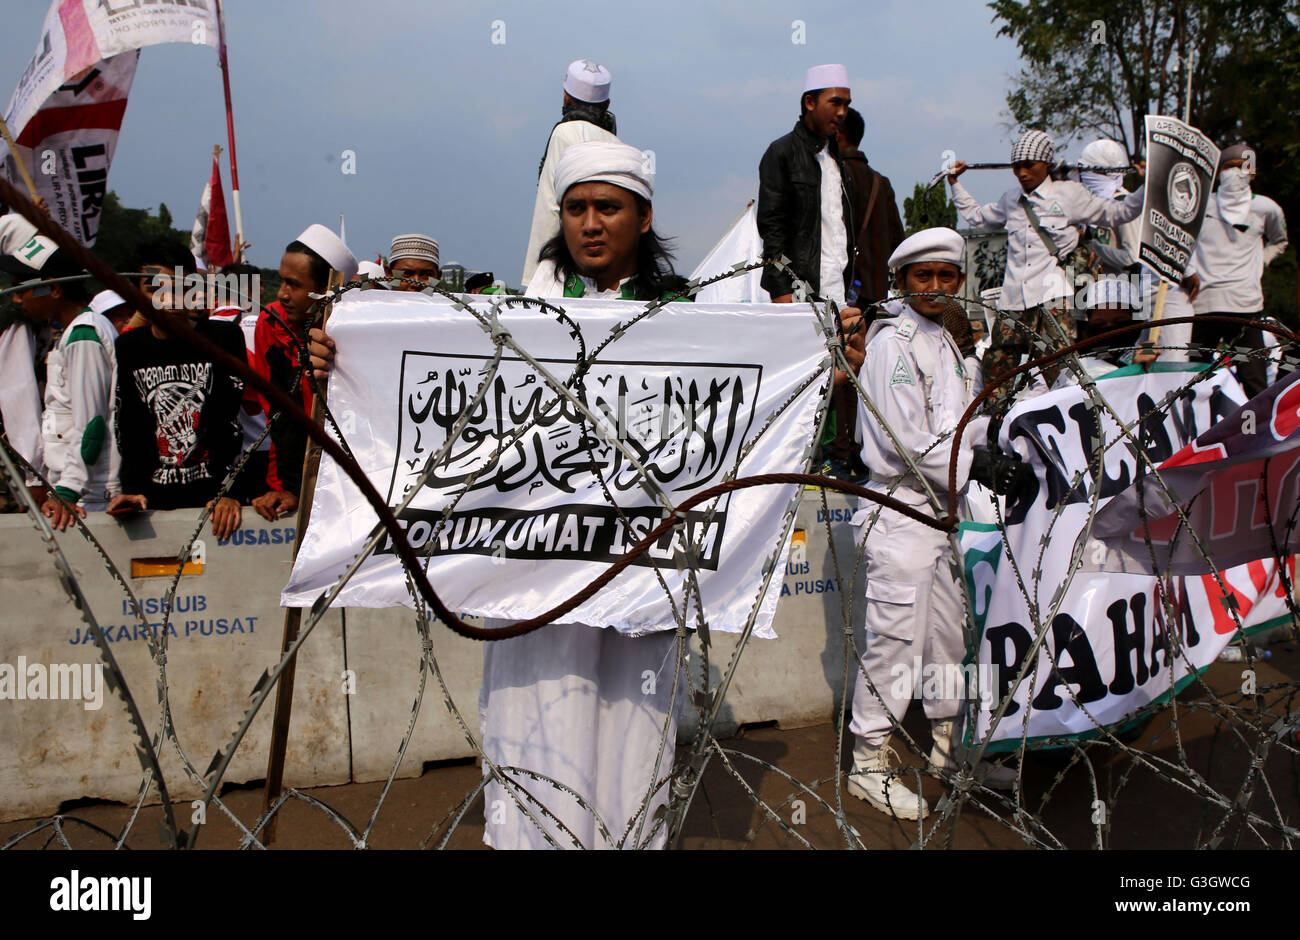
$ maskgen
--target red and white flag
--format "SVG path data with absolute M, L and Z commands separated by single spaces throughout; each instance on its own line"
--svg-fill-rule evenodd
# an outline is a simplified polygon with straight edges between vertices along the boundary
M 17 153 L 11 153 L 0 139 L 0 169 L 10 181 L 20 180 L 14 160 L 24 161 L 54 220 L 86 246 L 94 245 L 107 186 L 107 178 L 141 48 L 156 43 L 181 42 L 217 47 L 216 5 L 210 0 L 156 0 L 145 5 L 111 0 L 53 0 L 45 19 L 36 52 L 24 70 L 4 115 L 15 141 Z
M 219 269 L 233 262 L 233 257 L 218 156 L 214 153 L 210 178 L 204 188 L 199 209 L 191 234 L 191 251 L 201 269 Z

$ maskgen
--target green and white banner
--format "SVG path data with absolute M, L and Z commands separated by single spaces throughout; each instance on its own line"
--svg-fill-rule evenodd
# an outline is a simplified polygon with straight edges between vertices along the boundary
M 1062 388 L 1020 403 L 1009 413 L 1001 434 L 1002 449 L 1017 451 L 1034 469 L 1037 487 L 1006 507 L 1004 532 L 991 525 L 964 522 L 960 532 L 966 581 L 979 638 L 968 675 L 984 678 L 990 687 L 968 690 L 978 705 L 972 741 L 988 737 L 992 751 L 1016 749 L 1022 740 L 1096 735 L 1100 726 L 1119 726 L 1146 706 L 1168 699 L 1213 661 L 1238 632 L 1233 609 L 1247 634 L 1290 621 L 1279 566 L 1264 543 L 1260 559 L 1208 575 L 1168 578 L 1090 570 L 1089 557 L 1105 557 L 1105 546 L 1088 531 L 1094 493 L 1099 509 L 1137 479 L 1139 446 L 1158 465 L 1245 400 L 1238 382 L 1224 371 L 1192 383 L 1199 366 L 1163 364 L 1148 372 L 1131 366 L 1098 379 L 1097 390 L 1115 414 L 1094 407 L 1080 387 Z M 1114 416 L 1131 429 L 1131 439 L 1123 434 Z M 1294 557 L 1285 561 L 1294 578 Z M 1098 441 L 1105 451 L 1098 467 Z

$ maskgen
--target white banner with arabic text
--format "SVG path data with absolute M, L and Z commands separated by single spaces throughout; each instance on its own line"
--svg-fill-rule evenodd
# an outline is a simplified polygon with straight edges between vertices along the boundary
M 515 620 L 535 616 L 578 592 L 661 521 L 660 509 L 628 455 L 636 458 L 675 504 L 734 475 L 798 471 L 813 431 L 828 358 L 810 313 L 783 305 L 670 304 L 604 347 L 574 390 L 601 422 L 597 429 L 555 393 L 528 363 L 507 349 L 494 376 L 488 374 L 494 343 L 477 320 L 448 301 L 412 293 L 353 292 L 336 305 L 329 328 L 340 350 L 328 390 L 330 406 L 355 457 L 389 505 L 396 507 L 437 453 L 486 378 L 489 390 L 399 519 L 413 548 L 427 561 L 430 581 L 448 606 L 464 613 Z M 685 536 L 696 559 L 705 618 L 712 630 L 741 631 L 754 607 L 767 565 L 784 566 L 788 543 L 773 557 L 795 487 L 781 485 L 734 490 L 689 511 Z M 334 461 L 322 459 L 312 516 L 282 601 L 286 606 L 308 606 L 343 574 L 376 525 L 376 515 Z M 687 601 L 686 573 L 678 569 L 681 541 L 670 532 L 610 584 L 563 619 L 610 626 L 632 635 L 676 624 L 663 583 L 690 623 L 697 609 Z M 645 309 L 645 304 L 603 300 L 562 300 L 576 330 L 549 313 L 518 307 L 499 314 L 510 334 L 561 383 L 619 325 Z M 387 537 L 343 590 L 336 605 L 375 607 L 413 604 L 401 566 Z M 767 637 L 781 585 L 777 577 L 763 598 L 755 633 Z

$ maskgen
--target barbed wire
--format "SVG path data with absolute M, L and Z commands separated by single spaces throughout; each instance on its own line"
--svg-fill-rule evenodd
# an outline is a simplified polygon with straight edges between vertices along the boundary
M 149 730 L 90 608 L 101 599 L 86 596 L 34 500 L 23 500 L 68 595 L 80 609 L 107 670 L 110 688 L 132 716 L 142 777 L 131 814 L 117 834 L 75 815 L 57 814 L 12 837 L 3 847 L 25 847 L 45 834 L 45 844 L 69 848 L 68 825 L 118 848 L 124 847 L 152 793 L 161 803 L 168 846 L 189 849 L 197 844 L 202 824 L 183 829 L 173 812 L 159 757 L 164 746 L 177 753 L 184 776 L 235 827 L 243 848 L 266 848 L 265 828 L 290 802 L 318 811 L 357 849 L 369 845 L 425 708 L 426 682 L 435 680 L 443 707 L 485 769 L 477 785 L 448 809 L 419 845 L 448 847 L 490 780 L 551 845 L 583 844 L 551 807 L 546 793 L 568 799 L 594 818 L 600 844 L 621 846 L 682 845 L 697 794 L 716 828 L 708 780 L 731 781 L 756 814 L 738 842 L 751 845 L 770 827 L 793 847 L 816 848 L 818 835 L 787 817 L 796 802 L 814 806 L 827 815 L 839 846 L 868 849 L 893 837 L 869 832 L 855 804 L 846 809 L 843 793 L 851 774 L 844 755 L 852 682 L 861 674 L 872 696 L 885 701 L 864 670 L 855 622 L 868 536 L 886 509 L 948 534 L 959 585 L 957 450 L 967 425 L 998 389 L 1061 363 L 1085 395 L 1083 407 L 1096 427 L 1115 430 L 1093 440 L 1086 467 L 1073 470 L 1067 493 L 1100 476 L 1108 450 L 1125 447 L 1175 512 L 1222 598 L 1233 597 L 1203 539 L 1174 498 L 1144 442 L 1153 416 L 1164 415 L 1199 382 L 1260 352 L 1232 345 L 1135 420 L 1124 421 L 1080 362 L 1081 352 L 1129 348 L 1122 340 L 1151 326 L 1141 322 L 1065 346 L 1050 328 L 1000 310 L 1030 342 L 1030 361 L 993 380 L 934 447 L 948 448 L 948 487 L 943 499 L 927 484 L 928 513 L 883 492 L 808 472 L 830 408 L 833 370 L 844 371 L 862 407 L 893 441 L 917 479 L 919 459 L 906 452 L 846 358 L 833 303 L 806 303 L 826 347 L 826 358 L 742 442 L 719 482 L 675 504 L 626 444 L 621 451 L 662 516 L 647 534 L 578 593 L 541 615 L 501 628 L 475 628 L 444 607 L 396 518 L 427 484 L 484 400 L 505 355 L 525 364 L 551 396 L 530 420 L 508 430 L 482 467 L 489 467 L 554 407 L 571 406 L 583 436 L 617 447 L 589 404 L 583 379 L 613 345 L 649 323 L 670 301 L 656 299 L 589 346 L 580 325 L 557 303 L 522 297 L 469 298 L 432 285 L 423 289 L 477 322 L 492 346 L 473 394 L 400 502 L 381 511 L 334 415 L 325 406 L 322 425 L 311 422 L 296 401 L 192 336 L 87 263 L 86 267 L 165 333 L 191 343 L 239 376 L 275 405 L 266 429 L 219 484 L 220 496 L 230 493 L 251 454 L 279 420 L 298 423 L 356 485 L 380 519 L 341 577 L 310 606 L 298 635 L 255 683 L 238 725 L 202 772 L 182 745 L 171 706 L 166 643 L 184 561 L 209 521 L 207 510 L 175 556 L 179 562 L 164 594 L 162 629 L 152 630 L 128 579 L 82 520 L 72 520 L 141 625 L 156 673 L 159 725 Z M 1114 806 L 1140 771 L 1199 801 L 1203 819 L 1196 847 L 1247 844 L 1290 847 L 1298 838 L 1295 802 L 1265 771 L 1290 758 L 1295 791 L 1297 680 L 1258 684 L 1253 695 L 1220 693 L 1191 662 L 1178 628 L 1164 629 L 1161 640 L 1168 694 L 1127 717 L 1127 725 L 1161 716 L 1169 722 L 1144 745 L 1123 729 L 1098 720 L 1062 668 L 1051 629 L 1078 571 L 1101 501 L 1100 486 L 1091 486 L 1084 525 L 1071 544 L 1064 582 L 1044 585 L 1044 561 L 1068 503 L 1056 504 L 1034 559 L 1018 559 L 995 500 L 1003 551 L 1030 617 L 1031 646 L 1006 691 L 984 690 L 978 670 L 966 696 L 965 721 L 973 727 L 982 693 L 995 692 L 985 729 L 955 769 L 932 766 L 916 735 L 891 716 L 891 734 L 921 766 L 897 767 L 892 775 L 941 784 L 945 792 L 929 817 L 906 830 L 902 820 L 868 814 L 870 822 L 887 821 L 907 845 L 953 848 L 967 807 L 1032 847 L 1064 848 L 1072 837 L 1054 832 L 1048 818 L 1076 768 L 1082 768 L 1090 801 L 1112 809 L 1088 824 L 1090 847 L 1110 847 Z M 687 700 L 697 711 L 688 744 L 670 767 L 657 764 L 630 819 L 604 820 L 585 794 L 534 768 L 494 764 L 456 702 L 432 647 L 431 618 L 464 637 L 491 642 L 545 628 L 593 597 L 643 555 L 673 616 L 676 664 L 668 713 Z M 419 646 L 416 692 L 388 775 L 363 826 L 322 799 L 290 786 L 258 818 L 246 821 L 220 795 L 229 767 L 266 700 L 354 573 L 386 537 L 401 561 Z M 837 617 L 827 614 L 828 635 L 839 635 L 843 656 L 830 773 L 804 782 L 776 763 L 722 742 L 719 719 L 809 486 L 819 488 L 831 574 L 840 594 Z M 780 537 L 764 558 L 747 620 L 713 679 L 714 642 L 698 574 L 707 526 L 685 527 L 686 512 L 700 506 L 711 520 L 725 494 L 773 484 L 792 488 L 781 513 Z M 975 774 L 1019 690 L 1038 690 L 1042 678 L 1092 722 L 1091 737 L 1030 738 L 1030 706 L 1023 707 L 1010 751 L 1017 757 L 1015 788 L 1007 795 L 986 784 Z M 810 393 L 817 394 L 815 433 L 803 450 L 800 472 L 738 476 L 742 463 L 788 410 Z M 567 329 L 575 347 L 570 370 L 553 372 L 512 336 L 500 317 L 516 309 L 532 310 Z M 1239 750 L 1249 765 L 1240 780 L 1229 779 L 1223 761 L 1197 762 L 1187 751 L 1184 726 L 1194 716 L 1212 721 L 1211 751 Z M 851 567 L 840 554 L 827 490 L 860 498 L 871 508 L 854 541 Z M 1042 751 L 1069 755 L 1033 802 L 1025 780 L 1027 765 Z M 680 603 L 651 547 L 671 531 L 681 548 L 670 569 L 683 574 Z M 686 297 L 769 264 L 793 276 L 786 259 L 764 259 L 687 285 Z M 1270 519 L 1271 553 L 1286 591 L 1291 633 L 1297 637 L 1297 611 L 1284 551 Z M 15 494 L 34 471 L 4 444 L 0 464 Z M 605 505 L 627 522 L 589 442 L 589 465 Z M 388 279 L 326 291 L 317 300 L 317 312 L 355 291 L 395 285 Z M 1165 625 L 1177 624 L 1170 575 L 1158 576 L 1158 597 Z M 1257 662 L 1238 608 L 1224 604 L 1251 671 Z M 325 404 L 301 340 L 291 390 L 305 380 Z M 443 507 L 432 527 L 435 537 L 478 477 L 481 467 Z M 961 592 L 968 648 L 980 636 L 970 597 Z M 1271 323 L 1229 321 L 1270 331 L 1294 345 L 1298 336 Z M 746 768 L 787 791 L 766 794 L 746 777 Z M 1192 343 L 1166 348 L 1199 356 L 1213 351 Z M 672 746 L 669 720 L 660 732 L 660 754 Z M 1154 750 L 1167 734 L 1174 743 L 1171 757 Z M 24 206 L 0 188 L 0 197 L 23 212 Z M 1284 367 L 1300 361 L 1284 350 Z M 664 792 L 668 805 L 650 809 Z M 1176 664 L 1188 674 L 1180 687 Z

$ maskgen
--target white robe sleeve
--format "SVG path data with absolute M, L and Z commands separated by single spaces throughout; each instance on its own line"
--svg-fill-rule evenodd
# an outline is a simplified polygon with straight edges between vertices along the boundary
M 66 345 L 63 352 L 73 422 L 67 433 L 68 445 L 63 465 L 56 477 L 51 476 L 51 483 L 80 496 L 85 495 L 90 477 L 90 467 L 97 463 L 105 448 L 116 449 L 111 437 L 110 418 L 114 376 L 112 364 L 101 341 L 77 340 Z M 91 427 L 97 418 L 97 428 Z
M 1100 198 L 1091 193 L 1081 184 L 1070 182 L 1068 186 L 1069 200 L 1069 224 L 1085 223 L 1095 225 L 1103 225 L 1114 228 L 1137 217 L 1141 213 L 1144 197 L 1144 184 L 1134 192 L 1129 194 L 1121 201 Z
M 1000 230 L 1006 226 L 1007 214 L 1001 200 L 981 206 L 969 193 L 961 183 L 958 181 L 951 184 L 953 202 L 961 215 L 971 226 L 986 231 Z
M 1272 198 L 1255 196 L 1255 202 L 1263 204 L 1257 207 L 1266 211 L 1261 211 L 1264 223 L 1264 235 L 1263 264 L 1266 266 L 1288 249 L 1288 239 L 1285 218 L 1280 206 Z

